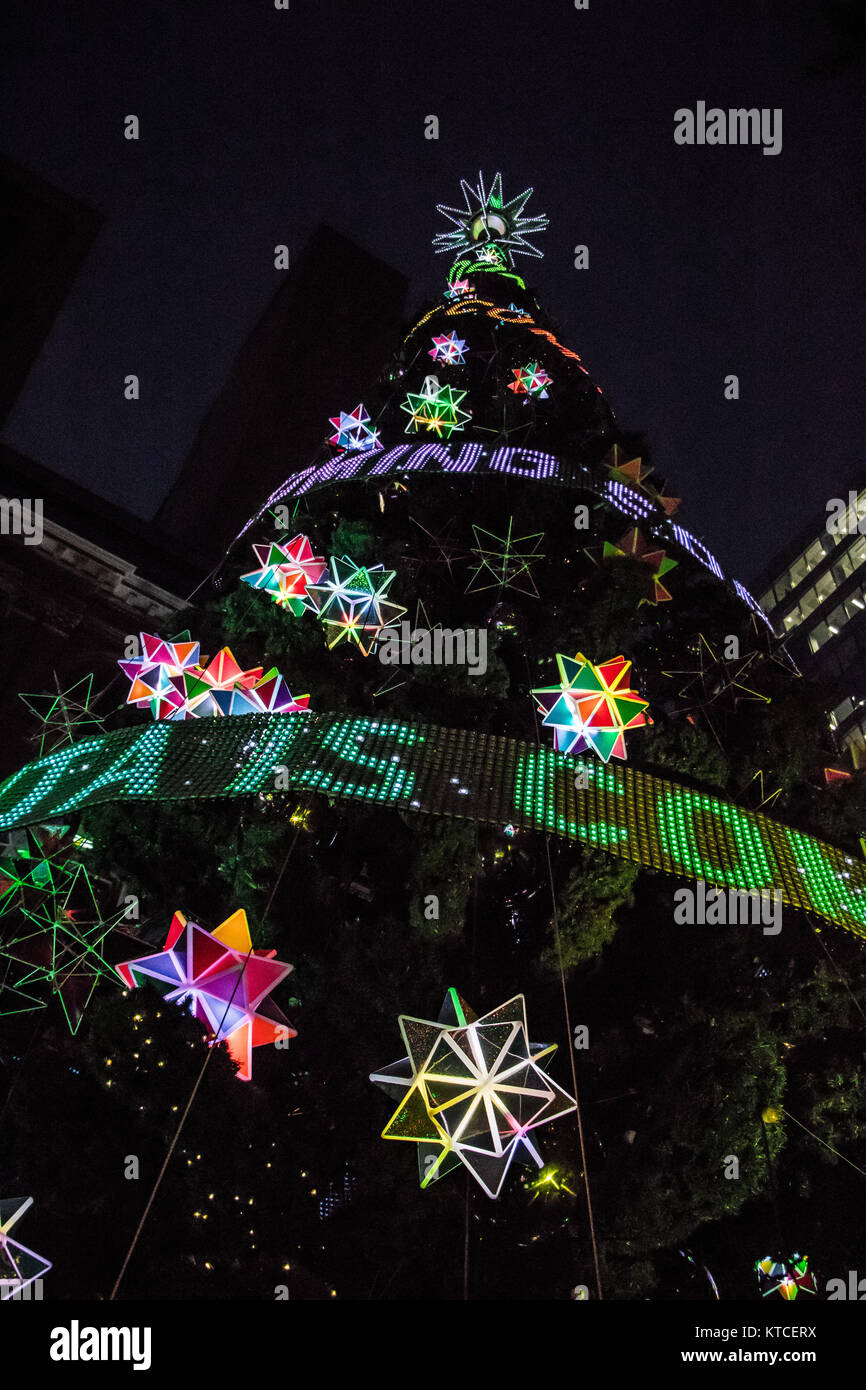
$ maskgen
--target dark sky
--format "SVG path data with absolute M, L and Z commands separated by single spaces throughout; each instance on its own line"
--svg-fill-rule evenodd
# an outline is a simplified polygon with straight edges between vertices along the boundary
M 1 118 L 7 154 L 98 209 L 107 219 L 7 426 L 6 439 L 19 449 L 144 517 L 151 517 L 179 469 L 204 412 L 223 383 L 234 356 L 279 283 L 272 247 L 285 241 L 295 255 L 322 219 L 413 277 L 410 308 L 441 286 L 448 259 L 432 252 L 437 202 L 459 203 L 459 178 L 502 170 L 506 197 L 533 183 L 530 210 L 550 215 L 543 261 L 522 264 L 624 424 L 648 432 L 657 464 L 685 498 L 682 522 L 704 537 L 733 575 L 745 580 L 862 465 L 864 433 L 864 56 L 855 31 L 861 6 L 849 0 L 592 0 L 586 12 L 569 1 L 292 0 L 288 13 L 260 0 L 25 0 L 8 19 Z M 709 106 L 783 109 L 783 151 L 766 157 L 760 147 L 681 147 L 674 143 L 674 110 L 704 100 Z M 121 380 L 130 371 L 142 377 L 142 401 L 125 402 Z M 740 401 L 723 399 L 723 377 L 734 371 L 740 378 Z M 123 117 L 140 116 L 141 140 L 123 139 Z M 573 269 L 574 244 L 589 245 L 590 270 Z M 424 139 L 424 117 L 433 112 L 441 122 L 438 142 Z

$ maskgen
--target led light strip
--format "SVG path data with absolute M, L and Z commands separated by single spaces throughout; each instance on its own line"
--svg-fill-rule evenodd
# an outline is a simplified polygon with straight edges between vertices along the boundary
M 646 867 L 740 891 L 780 890 L 784 903 L 814 913 L 866 941 L 866 865 L 838 849 L 761 814 L 625 765 L 612 767 L 498 735 L 355 716 L 303 713 L 158 723 L 83 740 L 24 767 L 0 786 L 0 830 L 36 823 L 55 823 L 86 807 L 116 801 L 175 800 L 282 794 L 274 786 L 415 811 L 551 833 L 568 840 L 583 842 Z
M 233 544 L 237 544 L 268 510 L 280 504 L 338 481 L 357 480 L 421 470 L 431 473 L 500 473 L 533 481 L 593 492 L 632 520 L 640 521 L 655 537 L 682 548 L 725 584 L 729 584 L 744 603 L 773 631 L 772 624 L 755 598 L 739 581 L 729 580 L 708 548 L 685 528 L 660 516 L 658 507 L 639 490 L 613 480 L 605 480 L 600 488 L 597 477 L 586 466 L 567 463 L 552 454 L 535 449 L 512 446 L 490 448 L 473 442 L 438 442 L 345 452 L 317 467 L 309 467 L 289 477 L 269 498 L 264 507 L 246 523 Z

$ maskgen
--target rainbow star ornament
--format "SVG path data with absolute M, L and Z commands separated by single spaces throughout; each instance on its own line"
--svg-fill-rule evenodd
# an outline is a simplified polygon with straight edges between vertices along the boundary
M 575 754 L 592 749 L 606 764 L 611 757 L 626 759 L 625 731 L 646 724 L 644 712 L 649 704 L 629 688 L 630 661 L 618 656 L 596 666 L 579 652 L 573 660 L 558 653 L 556 659 L 560 675 L 560 686 L 532 690 L 543 715 L 543 725 L 554 729 L 554 746 L 559 751 Z
M 755 1262 L 755 1268 L 759 1289 L 762 1297 L 777 1295 L 785 1301 L 795 1300 L 800 1293 L 816 1295 L 818 1290 L 814 1274 L 808 1269 L 808 1257 L 795 1252 L 786 1260 L 769 1256 Z
M 51 1262 L 10 1238 L 9 1231 L 33 1204 L 33 1197 L 0 1199 L 0 1301 L 7 1301 L 14 1298 L 20 1298 L 24 1290 L 52 1268 Z
M 295 967 L 275 959 L 275 950 L 254 950 L 245 911 L 237 910 L 212 933 L 175 911 L 162 952 L 128 961 L 117 966 L 118 974 L 129 989 L 149 983 L 169 1001 L 184 1006 L 206 1029 L 212 1043 L 225 1042 L 232 1059 L 237 1063 L 239 1080 L 251 1080 L 253 1048 L 287 1040 L 298 1035 L 280 1009 L 267 997 Z
M 314 607 L 307 596 L 307 585 L 319 583 L 328 569 L 324 557 L 314 555 L 310 541 L 304 534 L 298 534 L 289 541 L 253 544 L 252 548 L 259 565 L 258 569 L 241 575 L 241 581 L 256 589 L 264 591 L 279 607 L 297 616 Z
M 447 993 L 437 1023 L 402 1015 L 398 1022 L 409 1056 L 369 1077 L 400 1103 L 383 1131 L 383 1138 L 417 1143 L 421 1187 L 426 1187 L 455 1167 L 462 1164 L 491 1198 L 498 1198 L 513 1159 L 527 1157 L 541 1169 L 544 1162 L 528 1132 L 576 1109 L 575 1100 L 545 1073 L 539 1062 L 556 1051 L 556 1046 L 529 1042 L 524 998 L 520 994 L 478 1019 L 453 987 Z
M 329 423 L 335 427 L 335 432 L 329 439 L 329 443 L 340 449 L 364 451 L 378 447 L 379 441 L 379 431 L 370 427 L 370 417 L 363 404 L 359 403 L 352 412 L 340 412 L 337 417 L 329 417 Z
M 508 389 L 519 395 L 531 396 L 541 399 L 548 399 L 548 393 L 547 387 L 552 384 L 552 379 L 538 362 L 532 361 L 524 367 L 513 368 L 512 373 L 515 378 L 513 382 L 508 383 Z

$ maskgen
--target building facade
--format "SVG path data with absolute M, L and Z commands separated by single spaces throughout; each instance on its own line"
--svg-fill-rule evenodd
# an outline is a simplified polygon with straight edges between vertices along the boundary
M 866 481 L 858 477 L 838 497 L 828 500 L 826 511 L 785 548 L 757 580 L 753 591 L 803 674 L 819 679 L 827 689 L 829 721 L 842 749 L 848 750 L 856 767 L 866 766 Z

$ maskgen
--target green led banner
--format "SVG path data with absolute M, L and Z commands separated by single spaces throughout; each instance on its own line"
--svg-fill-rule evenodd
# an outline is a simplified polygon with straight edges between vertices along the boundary
M 0 786 L 0 830 L 58 820 L 88 806 L 123 800 L 175 800 L 308 791 L 426 814 L 459 817 L 488 824 L 538 830 L 581 841 L 650 868 L 736 890 L 780 890 L 783 902 L 816 914 L 866 940 L 866 865 L 835 848 L 765 816 L 624 765 L 612 767 L 498 735 L 343 715 L 301 713 L 156 723 L 83 740 L 24 767 Z

